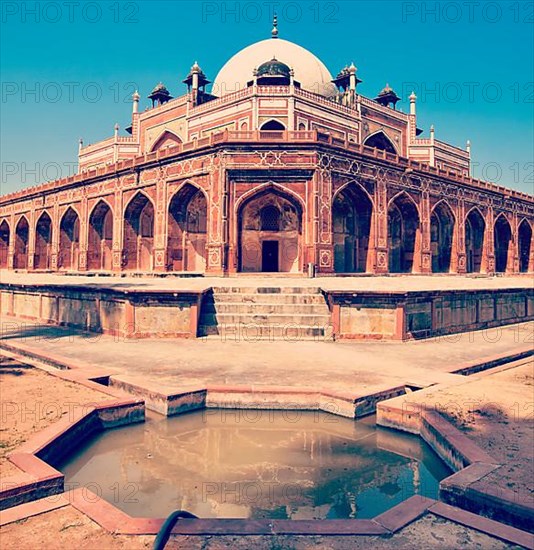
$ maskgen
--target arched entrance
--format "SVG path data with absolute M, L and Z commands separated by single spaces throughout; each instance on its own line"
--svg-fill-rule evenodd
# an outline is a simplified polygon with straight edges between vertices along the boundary
M 500 215 L 497 219 L 494 226 L 494 240 L 495 262 L 495 272 L 502 273 L 506 272 L 508 265 L 508 260 L 509 248 L 511 237 L 511 227 L 504 215 Z
M 111 209 L 107 203 L 101 200 L 92 211 L 89 219 L 88 234 L 88 241 L 87 264 L 89 270 L 112 270 L 113 216 Z
M 204 272 L 206 267 L 207 216 L 207 201 L 203 192 L 191 184 L 185 184 L 174 196 L 169 205 L 168 240 L 168 270 L 175 271 Z
M 79 241 L 80 237 L 80 224 L 78 215 L 70 206 L 63 216 L 60 225 L 60 238 L 59 249 L 58 268 L 78 270 Z
M 238 213 L 239 251 L 238 263 L 240 272 L 302 272 L 301 256 L 302 218 L 302 209 L 298 200 L 276 189 L 270 188 L 265 191 L 254 195 L 241 206 Z
M 152 259 L 153 255 L 154 219 L 154 208 L 152 203 L 147 196 L 141 193 L 137 193 L 127 206 L 124 219 L 123 263 L 123 268 L 127 270 L 152 271 L 153 263 Z
M 473 209 L 466 218 L 465 223 L 465 237 L 466 259 L 466 269 L 468 273 L 478 273 L 481 271 L 484 246 L 485 223 L 483 217 L 477 209 Z
M 367 266 L 372 210 L 372 204 L 366 193 L 358 185 L 349 185 L 336 195 L 333 205 L 333 218 L 334 266 L 335 271 L 339 273 L 366 272 Z
M 152 152 L 161 149 L 167 149 L 171 147 L 175 147 L 183 143 L 179 136 L 167 130 L 159 136 L 152 146 L 150 150 Z
M 394 154 L 398 153 L 397 152 L 393 143 L 385 133 L 380 131 L 370 136 L 364 141 L 363 145 L 369 147 L 375 148 L 381 150 Z
M 14 254 L 14 269 L 28 269 L 28 254 L 29 232 L 29 224 L 26 218 L 23 216 L 17 224 L 15 231 Z
M 38 220 L 36 225 L 35 244 L 35 261 L 34 265 L 35 269 L 49 269 L 50 267 L 52 236 L 52 221 L 47 212 L 43 212 Z
M 8 267 L 9 243 L 10 239 L 10 231 L 8 223 L 4 220 L 0 225 L 0 269 Z
M 388 235 L 389 257 L 389 271 L 392 273 L 408 273 L 413 272 L 416 266 L 415 261 L 415 253 L 420 247 L 420 227 L 418 211 L 413 201 L 405 194 L 401 194 L 394 199 L 390 204 L 388 212 Z
M 431 237 L 432 267 L 432 273 L 448 273 L 451 268 L 451 262 L 455 222 L 454 216 L 448 205 L 443 202 L 439 202 L 432 211 L 430 227 Z
M 519 271 L 524 273 L 529 271 L 530 261 L 530 255 L 532 240 L 532 229 L 527 220 L 523 220 L 520 224 L 518 229 L 519 261 Z

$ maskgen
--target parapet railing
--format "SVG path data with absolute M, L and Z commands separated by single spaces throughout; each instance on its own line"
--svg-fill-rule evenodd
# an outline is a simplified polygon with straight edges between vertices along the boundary
M 467 151 L 449 144 L 439 140 L 435 139 L 434 142 L 434 147 L 438 150 L 451 154 L 455 156 L 459 156 L 467 160 L 471 157 Z
M 410 170 L 447 178 L 455 182 L 464 184 L 477 188 L 500 193 L 506 196 L 533 202 L 534 197 L 526 193 L 509 189 L 505 187 L 466 176 L 459 172 L 433 167 L 427 164 L 381 150 L 373 148 L 315 130 L 306 131 L 235 131 L 226 130 L 205 137 L 140 155 L 133 158 L 90 169 L 84 172 L 8 194 L 0 198 L 0 205 L 18 199 L 27 199 L 29 195 L 57 190 L 81 182 L 107 176 L 113 176 L 118 172 L 140 168 L 144 165 L 155 162 L 159 162 L 184 153 L 208 149 L 221 144 L 230 143 L 309 143 L 324 144 L 372 158 L 389 162 Z

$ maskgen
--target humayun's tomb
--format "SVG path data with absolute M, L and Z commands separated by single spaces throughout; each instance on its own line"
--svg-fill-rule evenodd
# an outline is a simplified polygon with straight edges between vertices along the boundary
M 212 85 L 196 62 L 184 80 L 188 92 L 174 98 L 162 83 L 150 93 L 151 108 L 139 110 L 140 96 L 135 92 L 128 136 L 121 136 L 117 125 L 113 136 L 101 142 L 79 146 L 78 174 L 0 197 L 0 267 L 14 270 L 207 273 L 213 275 L 259 272 L 305 273 L 312 263 L 318 274 L 385 273 L 517 273 L 534 271 L 533 239 L 534 197 L 471 178 L 469 142 L 465 150 L 437 140 L 433 127 L 425 139 L 417 125 L 416 94 L 410 94 L 408 113 L 395 108 L 400 99 L 388 85 L 372 100 L 358 93 L 359 80 L 354 63 L 342 69 L 335 78 L 315 55 L 295 44 L 279 38 L 276 23 L 271 38 L 250 45 L 231 58 L 220 71 Z

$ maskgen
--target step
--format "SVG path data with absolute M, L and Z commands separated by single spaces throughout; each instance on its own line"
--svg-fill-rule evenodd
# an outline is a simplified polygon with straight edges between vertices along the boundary
M 246 302 L 220 302 L 216 303 L 207 301 L 202 306 L 202 313 L 230 313 L 234 312 L 239 313 L 264 313 L 275 314 L 279 313 L 296 314 L 318 314 L 329 315 L 329 311 L 328 306 L 324 303 L 270 303 L 262 302 L 258 303 Z
M 217 336 L 226 340 L 250 341 L 263 340 L 281 340 L 292 341 L 307 340 L 328 341 L 332 340 L 332 328 L 329 326 L 324 327 L 302 325 L 298 327 L 293 326 L 261 325 L 255 325 L 251 326 L 239 323 L 233 323 L 235 324 L 199 326 L 199 336 Z
M 276 287 L 262 286 L 242 287 L 237 286 L 235 287 L 212 287 L 213 293 L 216 294 L 264 294 L 310 294 L 321 294 L 321 287 Z
M 321 327 L 328 326 L 330 322 L 330 315 L 304 314 L 297 315 L 287 314 L 257 314 L 251 313 L 242 314 L 237 312 L 229 313 L 201 314 L 200 321 L 200 325 L 230 325 L 239 323 L 251 326 L 279 326 L 283 327 L 302 326 L 317 326 Z
M 299 294 L 293 293 L 271 294 L 239 293 L 218 293 L 213 295 L 213 300 L 216 304 L 226 302 L 237 303 L 235 302 L 250 303 L 266 303 L 293 304 L 299 303 L 302 304 L 326 304 L 323 294 Z M 207 296 L 204 301 L 208 301 L 211 297 Z

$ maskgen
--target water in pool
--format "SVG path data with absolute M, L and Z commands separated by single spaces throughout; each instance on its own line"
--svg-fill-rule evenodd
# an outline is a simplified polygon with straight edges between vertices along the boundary
M 376 427 L 374 416 L 356 421 L 320 412 L 256 410 L 226 410 L 208 409 L 170 418 L 150 415 L 145 423 L 105 431 L 93 436 L 59 466 L 65 474 L 67 488 L 86 487 L 131 515 L 141 517 L 165 517 L 175 509 L 186 510 L 202 518 L 269 518 L 304 519 L 371 518 L 415 494 L 437 498 L 439 481 L 451 473 L 420 438 Z

